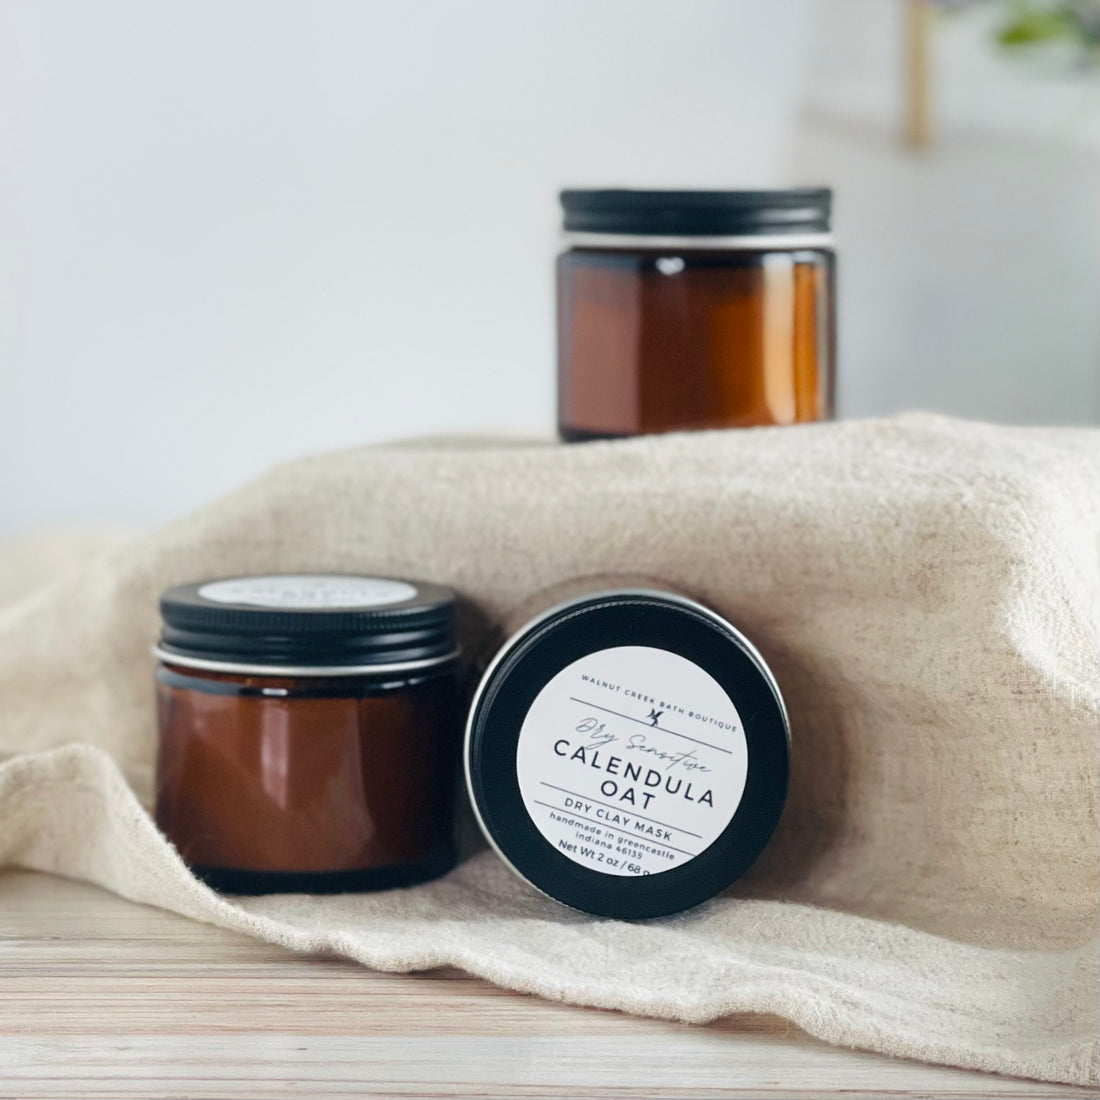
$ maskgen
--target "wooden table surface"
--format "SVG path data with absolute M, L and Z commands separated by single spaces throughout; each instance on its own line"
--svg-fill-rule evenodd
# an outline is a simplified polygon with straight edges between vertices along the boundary
M 818 1097 L 883 1095 L 911 1097 L 1074 1097 L 1094 1095 L 1091 1090 L 1027 1082 L 842 1050 L 818 1043 L 776 1017 L 738 1016 L 708 1027 L 693 1027 L 552 1003 L 504 991 L 455 971 L 410 975 L 380 974 L 339 959 L 304 956 L 123 900 L 89 885 L 26 872 L 0 872 L 0 1097 L 28 1100 L 45 1097 L 178 1098 L 439 1096 L 518 1097 Z

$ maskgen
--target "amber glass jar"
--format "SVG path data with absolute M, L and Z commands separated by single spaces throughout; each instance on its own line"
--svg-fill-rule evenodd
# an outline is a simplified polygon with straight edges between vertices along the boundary
M 831 193 L 827 188 L 751 192 L 565 191 L 560 195 L 564 211 L 565 249 L 558 259 L 558 402 L 560 435 L 569 441 L 671 431 L 790 424 L 829 418 L 834 414 L 834 257 L 830 232 Z
M 238 578 L 180 586 L 162 596 L 163 632 L 156 651 L 159 730 L 156 821 L 197 875 L 212 886 L 231 893 L 322 892 L 382 889 L 424 881 L 446 872 L 454 864 L 454 801 L 462 733 L 451 591 L 438 586 L 374 577 L 296 575 Z

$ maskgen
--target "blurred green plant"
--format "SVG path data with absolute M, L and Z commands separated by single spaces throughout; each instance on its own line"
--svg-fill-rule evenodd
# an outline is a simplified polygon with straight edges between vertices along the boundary
M 997 40 L 1002 46 L 1015 50 L 1053 44 L 1069 45 L 1079 56 L 1081 63 L 1090 66 L 1100 66 L 1100 0 L 1008 0 L 1009 13 L 997 33 Z

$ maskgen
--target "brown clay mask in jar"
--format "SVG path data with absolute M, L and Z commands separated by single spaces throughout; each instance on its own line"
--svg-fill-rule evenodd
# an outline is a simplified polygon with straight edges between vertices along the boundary
M 171 588 L 161 597 L 163 632 L 156 650 L 159 733 L 156 822 L 198 876 L 215 888 L 235 893 L 324 892 L 382 889 L 413 884 L 441 875 L 454 864 L 454 799 L 461 731 L 452 591 L 436 585 L 386 578 L 339 575 L 281 575 L 225 579 Z

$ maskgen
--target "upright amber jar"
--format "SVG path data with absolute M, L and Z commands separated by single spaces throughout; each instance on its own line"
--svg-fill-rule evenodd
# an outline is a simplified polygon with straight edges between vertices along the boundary
M 566 246 L 558 261 L 558 416 L 561 438 L 570 441 L 672 431 L 789 424 L 832 418 L 834 385 L 834 256 L 830 231 L 831 193 L 827 188 L 744 192 L 683 192 L 606 190 L 561 192 Z
M 213 887 L 233 893 L 322 892 L 381 889 L 424 881 L 450 869 L 455 859 L 453 821 L 461 735 L 452 592 L 439 586 L 375 577 L 293 575 L 237 578 L 173 587 L 162 596 L 163 632 L 156 651 L 159 722 L 156 822 L 195 873 Z

